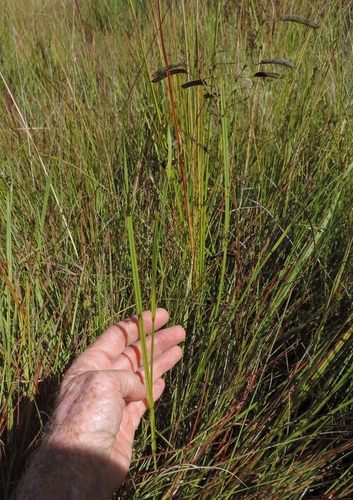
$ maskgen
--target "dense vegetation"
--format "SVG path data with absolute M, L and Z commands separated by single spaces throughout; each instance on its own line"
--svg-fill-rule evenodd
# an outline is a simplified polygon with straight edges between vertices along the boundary
M 136 312 L 138 296 L 132 270 L 138 271 L 141 300 L 145 309 L 158 305 L 168 308 L 173 323 L 180 323 L 188 330 L 183 360 L 167 377 L 167 391 L 156 407 L 156 443 L 152 445 L 150 420 L 147 414 L 138 435 L 131 471 L 117 498 L 156 499 L 333 499 L 353 497 L 352 293 L 353 183 L 352 113 L 353 75 L 352 3 L 341 0 L 302 2 L 291 0 L 196 1 L 102 0 L 6 0 L 0 15 L 0 281 L 0 397 L 1 491 L 5 499 L 13 490 L 51 409 L 64 367 L 111 323 Z M 199 80 L 198 85 L 182 88 L 183 83 Z M 152 84 L 154 72 L 163 79 Z M 156 445 L 157 470 L 152 454 Z

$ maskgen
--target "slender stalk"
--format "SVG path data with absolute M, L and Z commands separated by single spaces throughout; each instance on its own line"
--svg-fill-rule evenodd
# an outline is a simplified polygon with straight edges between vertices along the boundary
M 141 343 L 143 364 L 145 368 L 146 385 L 148 393 L 147 397 L 148 401 L 149 409 L 151 432 L 151 445 L 155 467 L 157 467 L 156 454 L 156 439 L 155 418 L 153 392 L 153 363 L 149 361 L 146 339 L 146 334 L 143 321 L 143 310 L 144 312 L 140 283 L 138 268 L 138 263 L 134 237 L 134 231 L 133 218 L 135 189 L 130 200 L 130 187 L 126 154 L 125 152 L 124 157 L 124 166 L 125 188 L 127 204 L 126 227 L 128 235 L 129 251 L 135 296 L 138 319 L 139 336 Z M 156 271 L 154 266 L 154 279 L 152 279 L 152 305 L 153 325 L 155 314 L 155 275 Z M 152 337 L 154 334 L 154 328 L 153 326 Z M 155 262 L 155 256 L 152 261 Z
M 175 132 L 178 149 L 178 154 L 179 170 L 184 196 L 185 208 L 188 225 L 188 229 L 189 233 L 191 254 L 193 259 L 195 254 L 193 230 L 192 227 L 190 210 L 189 205 L 189 198 L 187 192 L 187 187 L 185 171 L 184 157 L 182 143 L 176 111 L 172 87 L 170 72 L 167 70 L 167 76 L 169 96 L 172 113 Z M 168 66 L 168 58 L 164 40 L 162 19 L 160 7 L 160 1 L 156 0 L 160 36 L 162 45 L 165 66 Z
M 224 215 L 222 247 L 222 259 L 216 304 L 213 311 L 213 316 L 216 317 L 218 316 L 224 288 L 224 282 L 226 270 L 226 264 L 229 240 L 230 212 L 230 167 L 229 156 L 228 133 L 228 128 L 227 119 L 225 111 L 225 100 L 224 91 L 222 87 L 221 92 L 221 127 L 222 131 L 221 140 L 221 151 L 223 155 L 223 165 L 224 195 Z

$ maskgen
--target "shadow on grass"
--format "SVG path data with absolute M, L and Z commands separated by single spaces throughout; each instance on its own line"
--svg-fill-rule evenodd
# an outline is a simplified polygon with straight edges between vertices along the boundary
M 34 398 L 30 400 L 27 396 L 18 395 L 17 401 L 13 402 L 14 413 L 13 414 L 13 424 L 10 429 L 6 428 L 7 421 L 5 420 L 0 431 L 0 499 L 7 500 L 15 490 L 20 479 L 23 474 L 27 462 L 36 448 L 44 426 L 48 423 L 49 419 L 54 407 L 56 395 L 59 387 L 60 376 L 50 377 L 38 383 L 38 392 Z M 7 427 L 11 427 L 8 423 Z

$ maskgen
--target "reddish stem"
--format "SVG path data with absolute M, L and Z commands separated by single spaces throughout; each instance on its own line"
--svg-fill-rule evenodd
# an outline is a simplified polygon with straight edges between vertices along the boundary
M 181 140 L 180 131 L 176 114 L 174 99 L 172 89 L 170 72 L 167 71 L 168 88 L 170 100 L 177 143 L 178 149 L 179 171 L 180 176 L 182 184 L 183 191 L 185 203 L 189 234 L 192 257 L 194 258 L 194 246 L 192 229 L 189 205 L 187 193 L 187 186 L 185 174 L 185 168 L 182 147 Z M 168 66 L 168 58 L 165 45 L 162 23 L 162 20 L 160 8 L 160 4 L 159 0 L 156 0 L 157 11 L 158 15 L 158 21 L 161 40 L 164 60 L 165 66 Z

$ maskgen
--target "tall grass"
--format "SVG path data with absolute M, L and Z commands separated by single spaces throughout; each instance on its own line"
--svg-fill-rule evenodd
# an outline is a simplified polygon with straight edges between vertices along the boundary
M 66 2 L 28 0 L 7 2 L 0 17 L 1 73 L 0 271 L 3 291 L 0 298 L 1 365 L 0 384 L 1 486 L 4 499 L 14 488 L 48 418 L 64 367 L 111 323 L 143 309 L 164 306 L 188 330 L 183 359 L 167 378 L 167 390 L 152 415 L 147 414 L 137 436 L 132 468 L 117 498 L 318 499 L 350 498 L 352 494 L 352 333 L 352 129 L 352 8 L 348 2 L 319 0 L 302 5 L 290 0 L 229 2 L 152 2 L 107 0 Z M 164 79 L 153 84 L 151 75 L 164 66 L 183 60 L 187 73 L 166 74 Z M 279 72 L 283 78 L 253 77 L 259 72 Z M 289 65 L 258 63 L 270 59 L 284 59 Z M 183 88 L 181 84 L 201 79 L 206 84 Z

